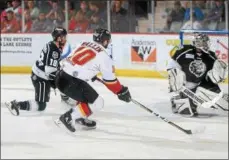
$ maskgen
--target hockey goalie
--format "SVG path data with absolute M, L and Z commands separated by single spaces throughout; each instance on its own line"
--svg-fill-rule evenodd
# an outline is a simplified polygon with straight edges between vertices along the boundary
M 221 93 L 221 90 L 218 84 L 222 82 L 228 77 L 228 64 L 221 60 L 217 58 L 215 53 L 209 50 L 209 45 L 210 41 L 208 35 L 200 33 L 195 33 L 193 40 L 191 45 L 185 45 L 181 48 L 177 50 L 171 55 L 171 59 L 168 64 L 167 68 L 168 74 L 170 92 L 175 92 L 171 98 L 171 105 L 173 113 L 176 113 L 192 117 L 194 116 L 198 116 L 197 108 L 201 106 L 194 100 L 188 97 L 182 92 L 182 88 L 185 87 L 193 92 L 199 98 L 206 102 L 211 101 Z M 222 97 L 214 104 L 210 108 L 228 110 L 228 94 L 224 93 Z

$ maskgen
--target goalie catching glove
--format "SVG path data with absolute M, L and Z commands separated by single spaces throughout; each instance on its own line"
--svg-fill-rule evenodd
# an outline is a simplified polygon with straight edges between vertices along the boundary
M 213 68 L 209 71 L 208 71 L 207 75 L 211 80 L 213 83 L 217 84 L 223 81 L 227 78 L 228 74 L 228 64 L 227 64 L 221 60 L 216 60 L 214 63 Z
M 122 86 L 122 88 L 117 94 L 118 98 L 123 101 L 128 102 L 132 101 L 131 100 L 131 97 L 128 87 Z
M 184 86 L 186 82 L 186 78 L 185 74 L 181 69 L 177 68 L 173 68 L 168 70 L 168 74 L 169 84 L 170 90 L 175 92 L 181 90 L 182 86 Z

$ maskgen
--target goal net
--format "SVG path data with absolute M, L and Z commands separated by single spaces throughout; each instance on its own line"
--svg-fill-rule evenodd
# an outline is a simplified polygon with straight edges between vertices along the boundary
M 181 46 L 185 44 L 191 44 L 195 33 L 203 33 L 208 35 L 210 39 L 210 50 L 216 53 L 216 54 L 219 59 L 221 59 L 227 63 L 228 63 L 228 40 L 229 32 L 227 31 L 218 31 L 200 30 L 181 30 L 179 34 L 180 40 L 180 44 Z

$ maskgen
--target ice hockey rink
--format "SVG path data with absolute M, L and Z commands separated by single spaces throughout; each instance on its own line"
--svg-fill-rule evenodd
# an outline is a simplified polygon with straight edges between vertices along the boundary
M 79 130 L 73 135 L 66 133 L 54 124 L 53 120 L 68 109 L 60 100 L 59 91 L 56 96 L 52 90 L 51 99 L 44 113 L 29 113 L 22 112 L 20 117 L 16 117 L 11 115 L 3 103 L 14 99 L 21 100 L 34 99 L 34 94 L 33 87 L 30 81 L 30 75 L 1 75 L 1 158 L 61 158 L 65 159 L 72 158 L 85 158 L 89 159 L 98 158 L 147 158 L 151 159 L 174 158 L 185 158 L 189 159 L 194 158 L 199 158 L 219 159 L 223 158 L 228 159 L 228 114 L 219 110 L 201 109 L 200 113 L 211 115 L 198 118 L 186 118 L 172 114 L 170 107 L 167 81 L 159 79 L 135 78 L 119 78 L 124 85 L 128 86 L 133 98 L 184 128 L 191 129 L 201 126 L 206 126 L 205 132 L 194 135 L 187 135 L 158 118 L 132 103 L 128 103 L 122 102 L 104 86 L 98 82 L 93 83 L 95 88 L 105 101 L 105 109 L 94 114 L 91 118 L 97 121 L 97 129 L 93 130 Z M 220 85 L 224 91 L 228 92 L 228 84 Z

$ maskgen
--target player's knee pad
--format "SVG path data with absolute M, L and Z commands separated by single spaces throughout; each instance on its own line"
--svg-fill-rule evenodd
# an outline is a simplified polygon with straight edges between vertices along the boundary
M 37 102 L 38 107 L 38 111 L 44 111 L 46 107 L 46 102 Z
M 193 116 L 194 114 L 194 112 L 191 106 L 189 98 L 181 98 L 180 95 L 175 95 L 177 96 L 173 96 L 171 99 L 172 109 L 173 113 L 177 113 L 182 114 Z

